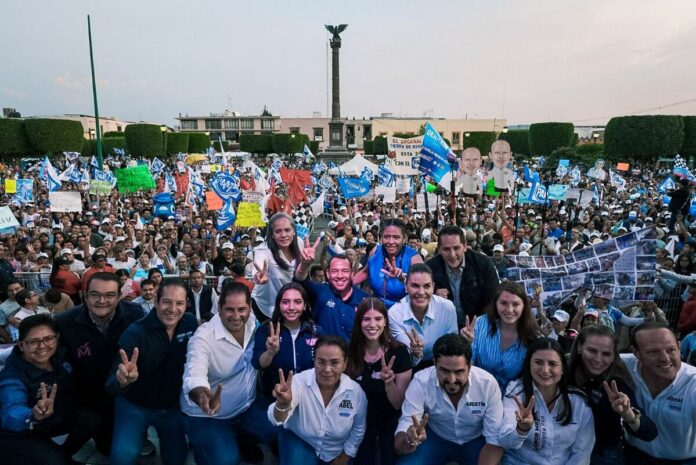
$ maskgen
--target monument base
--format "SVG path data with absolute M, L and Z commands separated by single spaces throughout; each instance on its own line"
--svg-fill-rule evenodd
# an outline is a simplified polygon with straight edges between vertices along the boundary
M 343 163 L 350 160 L 354 157 L 354 153 L 350 152 L 344 147 L 328 147 L 325 151 L 317 153 L 317 156 L 319 160 L 339 162 Z

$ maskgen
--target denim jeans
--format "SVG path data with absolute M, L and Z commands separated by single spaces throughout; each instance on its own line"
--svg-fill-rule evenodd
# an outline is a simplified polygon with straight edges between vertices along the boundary
M 282 429 L 279 434 L 279 465 L 326 465 L 330 463 L 319 459 L 314 448 L 290 430 Z M 348 463 L 353 464 L 352 458 Z
M 451 442 L 440 437 L 434 433 L 431 429 L 426 427 L 427 439 L 418 446 L 414 452 L 400 457 L 397 462 L 398 465 L 442 465 L 447 463 L 453 461 L 461 465 L 477 465 L 479 454 L 481 450 L 486 443 L 484 438 L 481 436 L 461 445 Z
M 681 460 L 671 460 L 655 458 L 632 446 L 627 444 L 625 449 L 626 453 L 626 463 L 632 464 L 649 465 L 696 465 L 696 458 L 692 458 Z
M 183 425 L 194 452 L 195 461 L 197 465 L 237 465 L 239 461 L 239 452 L 237 442 L 237 435 L 241 430 L 252 435 L 265 442 L 271 442 L 277 439 L 278 429 L 269 422 L 263 400 L 258 399 L 244 412 L 236 417 L 228 419 L 218 419 L 207 417 L 196 417 L 183 415 Z
M 601 449 L 594 448 L 591 457 L 590 465 L 624 465 L 625 461 L 624 455 L 624 451 L 622 447 L 605 447 Z
M 154 427 L 159 437 L 161 458 L 164 465 L 184 465 L 187 454 L 186 438 L 182 422 L 182 415 L 178 405 L 174 407 L 165 409 L 152 409 L 135 405 L 119 394 L 115 401 L 115 419 L 111 458 L 111 465 L 135 465 L 139 457 L 143 439 L 150 424 Z

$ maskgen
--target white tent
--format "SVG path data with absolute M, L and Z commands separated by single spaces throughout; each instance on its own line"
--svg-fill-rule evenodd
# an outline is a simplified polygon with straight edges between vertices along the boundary
M 327 172 L 332 175 L 359 176 L 365 167 L 369 168 L 372 172 L 374 176 L 378 176 L 378 165 L 372 163 L 357 153 L 353 158 L 339 167 L 333 168 Z

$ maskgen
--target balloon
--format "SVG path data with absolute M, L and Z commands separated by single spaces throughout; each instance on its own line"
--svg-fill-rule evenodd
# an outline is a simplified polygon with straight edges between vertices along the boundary
M 437 186 L 434 185 L 429 183 L 426 183 L 426 192 L 431 193 L 435 192 Z

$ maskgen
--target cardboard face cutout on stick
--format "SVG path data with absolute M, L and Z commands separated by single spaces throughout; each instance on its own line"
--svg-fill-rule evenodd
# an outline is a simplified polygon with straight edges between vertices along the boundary
M 507 141 L 497 140 L 491 146 L 489 157 L 493 163 L 493 167 L 490 171 L 488 176 L 494 179 L 495 189 L 499 191 L 506 191 L 511 192 L 514 190 L 513 185 L 514 181 L 511 161 L 512 155 L 510 146 Z
M 462 191 L 467 195 L 475 195 L 481 193 L 481 188 L 482 180 L 478 172 L 481 166 L 481 156 L 480 151 L 476 148 L 471 147 L 465 149 L 462 153 L 457 176 L 457 191 Z
M 603 159 L 598 159 L 595 163 L 594 167 L 589 169 L 587 173 L 587 177 L 593 178 L 600 181 L 606 181 L 608 178 L 608 174 L 603 168 L 605 163 Z

